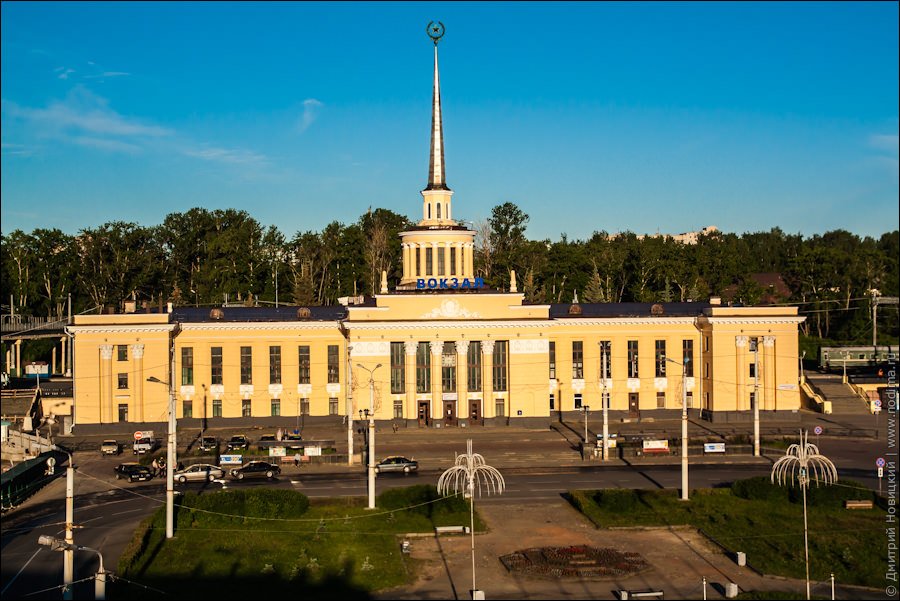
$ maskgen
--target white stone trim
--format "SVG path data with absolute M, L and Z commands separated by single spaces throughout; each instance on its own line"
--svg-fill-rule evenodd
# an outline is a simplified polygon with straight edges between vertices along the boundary
M 339 321 L 334 321 L 314 322 L 308 321 L 272 322 L 214 322 L 192 323 L 182 323 L 180 328 L 184 331 L 194 330 L 198 331 L 221 330 L 282 330 L 286 329 L 301 330 L 328 329 L 339 330 Z
M 470 311 L 461 305 L 459 301 L 451 299 L 446 299 L 441 302 L 439 307 L 434 308 L 430 311 L 422 314 L 421 319 L 428 319 L 443 318 L 456 319 L 462 318 L 467 319 L 476 319 L 480 317 L 479 313 Z M 443 279 L 453 279 L 451 278 L 440 278 Z
M 353 342 L 351 349 L 351 357 L 386 357 L 390 355 L 390 341 L 357 341 Z
M 404 342 L 404 348 L 406 356 L 411 357 L 416 355 L 418 348 L 419 341 L 408 340 Z
M 439 340 L 435 341 L 430 341 L 429 343 L 431 354 L 436 357 L 440 357 L 443 352 L 444 342 Z
M 640 388 L 640 378 L 627 378 L 627 386 L 630 392 L 637 392 Z
M 308 395 L 312 394 L 312 384 L 298 384 L 297 389 L 298 395 Z
M 658 391 L 665 391 L 667 388 L 668 381 L 666 377 L 654 377 L 654 388 Z
M 124 333 L 155 333 L 170 332 L 175 329 L 176 324 L 146 325 L 124 325 L 112 324 L 110 325 L 97 325 L 67 326 L 67 331 L 73 335 L 82 334 Z
M 113 353 L 113 345 L 109 344 L 99 344 L 99 350 L 101 354 L 101 360 L 111 360 Z
M 132 355 L 135 360 L 142 360 L 144 353 L 144 344 L 139 343 L 130 345 L 130 350 L 131 348 Z
M 549 338 L 539 338 L 537 339 L 510 339 L 510 354 L 549 354 Z
M 224 385 L 220 384 L 210 386 L 210 391 L 214 398 L 215 399 L 219 399 L 224 393 Z
M 767 335 L 762 337 L 763 345 L 766 347 L 774 347 L 776 338 L 775 336 L 774 336 Z
M 740 325 L 780 325 L 789 324 L 798 325 L 806 320 L 806 317 L 748 317 L 744 318 L 730 317 L 706 317 L 705 319 L 711 324 Z
M 242 397 L 246 399 L 253 395 L 254 389 L 252 384 L 248 385 L 242 384 L 239 387 L 239 392 Z
M 195 395 L 195 387 L 192 385 L 182 385 L 179 390 L 180 396 L 186 400 L 190 400 L 193 395 Z
M 743 335 L 735 336 L 735 346 L 738 348 L 743 348 L 747 346 L 748 340 L 748 336 Z
M 585 379 L 572 379 L 570 386 L 574 393 L 583 393 L 585 386 Z
M 269 384 L 268 389 L 269 395 L 275 398 L 280 398 L 283 394 L 283 384 Z
M 330 383 L 326 385 L 326 391 L 331 397 L 336 396 L 340 394 L 340 389 L 341 387 L 339 383 Z

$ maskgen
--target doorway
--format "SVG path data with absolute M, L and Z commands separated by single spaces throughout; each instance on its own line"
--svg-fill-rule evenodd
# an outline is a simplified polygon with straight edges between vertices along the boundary
M 430 402 L 426 400 L 424 401 L 418 401 L 418 424 L 421 428 L 430 425 L 430 412 L 429 408 Z
M 457 416 L 456 401 L 444 401 L 444 427 L 457 426 Z
M 480 408 L 481 400 L 470 400 L 469 423 L 470 426 L 481 425 L 481 420 L 482 418 Z
M 636 418 L 640 418 L 639 399 L 639 393 L 629 393 L 628 397 L 629 403 L 629 417 Z

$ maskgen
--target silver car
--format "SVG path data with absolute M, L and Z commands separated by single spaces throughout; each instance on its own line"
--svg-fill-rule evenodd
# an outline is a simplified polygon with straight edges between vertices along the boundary
M 216 479 L 220 479 L 224 477 L 224 470 L 216 466 L 208 464 L 196 464 L 190 466 L 183 470 L 175 472 L 174 478 L 178 483 L 212 481 Z

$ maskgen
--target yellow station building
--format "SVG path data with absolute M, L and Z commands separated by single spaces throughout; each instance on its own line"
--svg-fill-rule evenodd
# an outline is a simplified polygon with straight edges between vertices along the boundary
M 360 410 L 373 409 L 376 419 L 426 427 L 494 426 L 515 423 L 544 424 L 584 409 L 601 410 L 604 399 L 614 418 L 674 417 L 686 402 L 693 415 L 716 421 L 750 421 L 755 398 L 762 413 L 794 414 L 802 406 L 798 384 L 798 316 L 796 307 L 728 307 L 715 303 L 525 304 L 512 272 L 508 293 L 485 289 L 474 268 L 474 232 L 453 220 L 452 192 L 446 185 L 437 50 L 435 42 L 432 133 L 428 185 L 422 192 L 422 218 L 415 228 L 402 233 L 402 278 L 391 290 L 383 274 L 380 294 L 359 304 L 324 307 L 169 307 L 167 311 L 78 316 L 68 330 L 74 338 L 74 424 L 165 423 L 171 382 L 179 419 L 206 419 L 211 427 L 253 419 L 269 424 L 355 419 Z

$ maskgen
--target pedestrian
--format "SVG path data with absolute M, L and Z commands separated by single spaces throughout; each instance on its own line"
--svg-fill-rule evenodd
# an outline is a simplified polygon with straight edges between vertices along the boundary
M 299 455 L 295 454 L 294 457 L 294 463 L 295 467 L 299 467 L 300 464 Z
M 154 458 L 151 465 L 152 472 L 154 476 L 155 477 L 159 475 L 159 464 L 158 459 Z

